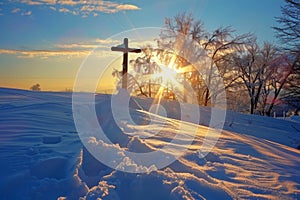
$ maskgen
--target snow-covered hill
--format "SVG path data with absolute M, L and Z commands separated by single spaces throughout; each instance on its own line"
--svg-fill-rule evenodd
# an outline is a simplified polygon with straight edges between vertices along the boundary
M 296 148 L 300 143 L 300 122 L 295 120 L 285 120 L 227 112 L 224 128 L 214 148 L 203 159 L 199 154 L 201 147 L 208 131 L 211 136 L 218 134 L 216 130 L 208 129 L 211 113 L 209 108 L 200 107 L 200 124 L 179 121 L 180 115 L 176 102 L 162 102 L 168 116 L 158 116 L 148 112 L 151 104 L 151 99 L 135 98 L 134 103 L 130 104 L 131 117 L 141 125 L 134 125 L 124 122 L 117 125 L 113 120 L 111 110 L 111 95 L 97 95 L 95 105 L 99 121 L 104 131 L 113 143 L 108 145 L 96 137 L 89 137 L 89 144 L 95 148 L 102 148 L 104 152 L 111 150 L 117 151 L 123 160 L 117 166 L 120 171 L 108 167 L 95 159 L 83 145 L 74 124 L 72 109 L 72 93 L 37 92 L 0 88 L 0 199 L 133 199 L 300 199 L 300 151 Z M 147 173 L 131 173 L 121 172 L 125 169 L 140 170 L 140 165 L 127 158 L 124 150 L 137 153 L 159 151 L 170 157 L 175 157 L 183 153 L 177 160 L 167 166 L 157 170 L 155 165 L 144 170 Z M 162 149 L 177 135 L 190 136 L 192 130 L 196 130 L 195 138 L 179 137 L 179 142 L 171 144 L 170 148 Z M 185 152 L 180 152 L 185 141 L 191 139 L 191 144 Z M 184 124 L 182 128 L 178 129 L 178 124 Z M 147 123 L 151 117 L 153 123 Z

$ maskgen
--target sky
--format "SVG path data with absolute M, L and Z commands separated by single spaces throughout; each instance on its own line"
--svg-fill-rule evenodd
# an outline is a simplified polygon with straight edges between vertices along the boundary
M 62 91 L 73 88 L 75 78 L 80 67 L 94 48 L 103 45 L 113 45 L 115 41 L 109 40 L 112 36 L 134 28 L 153 27 L 163 27 L 165 17 L 173 17 L 180 12 L 192 13 L 196 20 L 201 20 L 207 30 L 211 31 L 219 27 L 231 26 L 240 34 L 251 32 L 255 34 L 260 42 L 267 41 L 276 43 L 275 34 L 271 27 L 277 25 L 275 18 L 281 15 L 280 6 L 285 5 L 283 0 L 201 0 L 153 0 L 149 1 L 133 0 L 122 1 L 70 0 L 9 0 L 0 2 L 0 25 L 1 29 L 0 42 L 0 87 L 8 87 L 26 89 L 39 82 L 42 90 L 57 91 Z M 103 81 L 103 90 L 110 89 L 110 84 L 104 85 L 113 77 L 108 77 Z

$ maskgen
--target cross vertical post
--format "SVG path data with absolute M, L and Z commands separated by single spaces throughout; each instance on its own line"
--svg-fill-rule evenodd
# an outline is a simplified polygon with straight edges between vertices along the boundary
M 123 56 L 122 71 L 122 77 L 123 75 L 122 84 L 122 88 L 127 88 L 127 80 L 128 64 L 128 52 L 126 51 L 124 51 Z M 128 49 L 128 39 L 126 38 L 124 38 L 124 43 L 125 49 Z
M 131 48 L 128 47 L 128 38 L 124 38 L 123 44 L 119 45 L 115 47 L 111 47 L 111 50 L 114 51 L 118 51 L 123 52 L 123 56 L 122 73 L 122 88 L 127 89 L 127 81 L 128 63 L 128 53 L 131 52 L 136 53 L 140 53 L 141 51 L 141 49 L 137 49 Z

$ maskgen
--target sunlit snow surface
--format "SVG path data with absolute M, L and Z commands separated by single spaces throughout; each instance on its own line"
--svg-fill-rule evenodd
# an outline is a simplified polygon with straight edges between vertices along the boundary
M 205 137 L 210 118 L 210 108 L 200 108 L 200 125 L 185 123 L 185 133 L 178 131 L 179 116 L 177 104 L 173 102 L 162 102 L 168 117 L 155 117 L 155 121 L 150 124 L 151 128 L 146 128 L 150 116 L 147 112 L 152 100 L 138 98 L 134 99 L 144 110 L 132 103 L 130 109 L 133 120 L 137 121 L 140 125 L 134 125 L 123 122 L 119 128 L 112 120 L 110 105 L 110 95 L 96 95 L 96 107 L 99 121 L 105 132 L 114 144 L 105 145 L 95 137 L 90 138 L 92 145 L 101 145 L 108 148 L 117 148 L 139 153 L 158 150 L 170 141 L 177 134 L 188 134 L 190 129 L 197 128 L 197 133 L 192 144 L 181 158 L 164 168 L 147 173 L 126 173 L 112 169 L 95 160 L 83 146 L 76 130 L 72 116 L 72 93 L 58 93 L 36 92 L 0 88 L 0 199 L 140 199 L 300 199 L 300 150 L 295 149 L 300 143 L 300 123 L 296 120 L 285 120 L 239 114 L 231 112 L 227 112 L 226 122 L 217 144 L 205 158 L 199 158 L 202 143 Z M 139 167 L 128 160 L 122 167 Z M 177 154 L 175 145 L 173 151 L 164 152 L 171 155 Z

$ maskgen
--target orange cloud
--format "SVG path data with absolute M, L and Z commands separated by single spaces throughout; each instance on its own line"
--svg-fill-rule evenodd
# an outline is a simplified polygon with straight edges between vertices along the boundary
M 108 39 L 103 39 L 97 38 L 97 39 L 85 42 L 79 42 L 63 44 L 56 44 L 55 47 L 62 49 L 71 49 L 75 50 L 82 49 L 87 49 L 102 48 L 106 49 L 105 48 L 109 49 L 111 45 L 112 46 L 118 43 L 120 43 L 122 42 L 118 40 Z
M 94 41 L 97 43 L 104 44 L 114 44 L 122 42 L 118 40 L 113 40 L 109 38 L 110 39 L 102 39 L 98 38 Z
M 37 58 L 46 59 L 52 57 L 65 58 L 70 59 L 75 57 L 76 58 L 82 58 L 86 57 L 92 53 L 98 57 L 107 57 L 113 55 L 113 54 L 110 49 L 106 49 L 100 50 L 93 52 L 91 48 L 83 48 L 75 50 L 73 49 L 69 49 L 68 47 L 72 48 L 70 47 L 78 46 L 75 44 L 70 44 L 69 46 L 67 45 L 62 45 L 60 46 L 65 48 L 61 50 L 22 50 L 4 49 L 0 49 L 0 55 L 5 55 L 3 54 L 10 55 L 14 55 L 18 57 L 19 58 Z M 91 47 L 93 46 L 89 46 L 87 47 Z
M 51 47 L 55 50 L 44 50 L 46 49 L 38 50 L 30 50 L 8 49 L 0 49 L 0 55 L 14 55 L 20 58 L 40 58 L 45 59 L 51 57 L 62 57 L 66 58 L 79 57 L 83 58 L 87 56 L 96 48 L 98 48 L 96 52 L 97 56 L 102 57 L 106 57 L 112 54 L 110 47 L 122 42 L 118 40 L 108 39 L 95 38 L 97 39 L 93 39 L 85 41 L 77 41 L 69 43 L 55 44 Z
M 57 44 L 56 47 L 63 49 L 93 49 L 97 47 L 99 45 L 89 44 Z
M 76 56 L 77 57 L 82 57 L 87 56 L 90 52 L 91 51 L 83 50 L 76 50 L 78 51 L 70 50 L 52 50 L 54 51 L 48 50 L 18 50 L 4 49 L 0 49 L 0 55 L 3 54 L 15 55 L 20 58 L 32 58 L 36 57 L 45 58 L 56 56 L 63 56 L 69 58 Z

